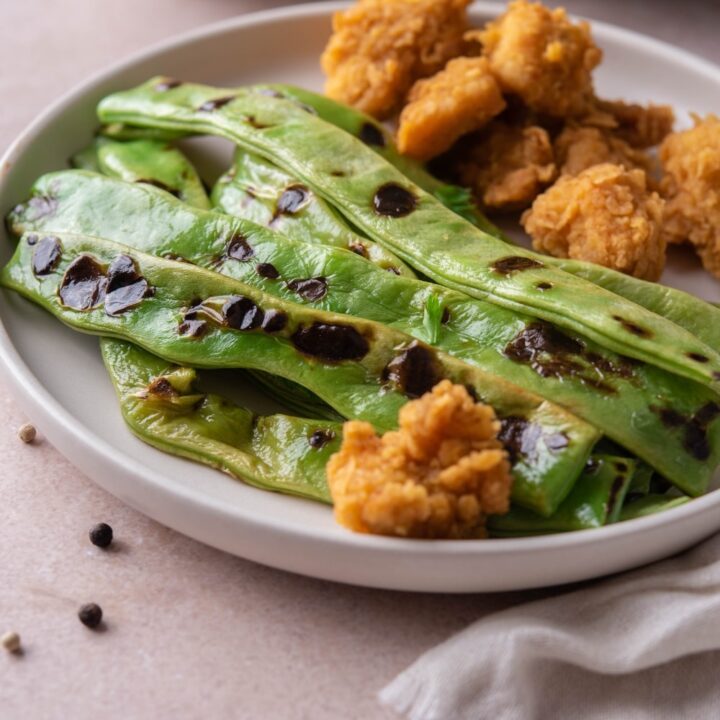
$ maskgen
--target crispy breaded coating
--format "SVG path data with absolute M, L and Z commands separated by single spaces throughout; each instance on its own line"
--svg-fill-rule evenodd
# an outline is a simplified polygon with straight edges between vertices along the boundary
M 659 153 L 664 172 L 661 184 L 661 192 L 666 199 L 664 230 L 670 242 L 689 242 L 693 244 L 707 270 L 720 278 L 720 119 L 714 115 L 709 115 L 704 119 L 694 116 L 695 128 L 669 135 L 660 147 Z
M 492 69 L 504 90 L 518 95 L 532 109 L 558 118 L 584 112 L 592 95 L 591 71 L 601 62 L 602 51 L 594 44 L 588 23 L 571 23 L 563 7 L 552 10 L 538 3 L 532 3 L 525 0 L 514 0 L 502 16 L 486 25 L 485 29 L 468 33 L 468 39 L 477 39 L 483 44 L 483 53 L 489 58 Z
M 621 100 L 609 101 L 595 98 L 587 115 L 581 120 L 584 125 L 594 126 L 612 131 L 614 137 L 621 139 L 634 148 L 644 149 L 657 145 L 672 131 L 675 118 L 672 107 L 665 105 L 655 105 L 651 103 L 645 106 L 633 103 L 627 103 Z
M 534 249 L 559 257 L 568 257 L 592 262 L 647 280 L 658 280 L 664 267 L 666 244 L 661 228 L 664 202 L 656 192 L 648 192 L 645 172 L 637 169 L 627 170 L 620 166 L 606 163 L 590 167 L 576 176 L 564 175 L 550 188 L 536 199 L 531 208 L 522 217 L 523 226 L 532 238 Z
M 471 0 L 361 0 L 350 8 L 335 14 L 333 20 L 333 33 L 321 58 L 322 69 L 327 75 L 325 91 L 328 96 L 351 105 L 383 120 L 400 106 L 411 86 L 417 79 L 431 75 L 439 70 L 452 58 L 462 55 L 465 45 L 463 35 L 468 26 L 466 8 Z
M 479 202 L 486 208 L 497 210 L 508 210 L 521 209 L 530 205 L 534 199 L 556 176 L 552 144 L 546 130 L 537 126 L 519 127 L 496 120 L 483 132 L 464 143 L 458 154 L 454 170 L 459 183 L 472 189 Z
M 421 538 L 476 538 L 485 536 L 485 517 L 489 514 L 501 514 L 508 511 L 512 481 L 508 456 L 497 437 L 499 425 L 492 407 L 474 402 L 465 387 L 443 380 L 430 392 L 404 406 L 399 413 L 399 429 L 378 437 L 370 423 L 355 421 L 345 423 L 341 449 L 332 456 L 327 466 L 327 476 L 335 508 L 335 517 L 340 524 L 358 532 Z
M 651 165 L 650 158 L 643 152 L 630 146 L 627 142 L 617 137 L 610 131 L 595 127 L 567 125 L 554 141 L 555 158 L 561 174 L 576 175 L 591 166 L 603 163 L 610 163 L 623 166 L 627 169 L 639 168 L 649 172 Z
M 417 81 L 410 90 L 408 101 L 400 114 L 397 141 L 400 152 L 420 160 L 426 160 L 436 156 L 449 149 L 458 138 L 472 131 L 480 129 L 503 110 L 505 105 L 499 86 L 491 72 L 486 57 L 462 57 L 450 61 L 444 69 L 429 78 Z

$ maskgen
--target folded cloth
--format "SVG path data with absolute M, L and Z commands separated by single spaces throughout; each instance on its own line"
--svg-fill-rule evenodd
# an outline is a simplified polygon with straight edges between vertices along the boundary
M 380 692 L 380 702 L 410 720 L 601 720 L 707 720 L 720 718 L 719 652 L 707 652 L 720 648 L 720 534 L 686 553 L 648 567 L 567 593 L 516 606 L 482 619 L 425 654 Z

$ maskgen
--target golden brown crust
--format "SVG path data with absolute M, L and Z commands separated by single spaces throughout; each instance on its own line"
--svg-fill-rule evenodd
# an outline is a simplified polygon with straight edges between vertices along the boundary
M 523 215 L 522 222 L 525 229 L 532 238 L 534 249 L 559 257 L 568 257 L 600 264 L 643 279 L 658 280 L 664 267 L 666 244 L 661 228 L 664 202 L 656 192 L 647 193 L 646 173 L 639 169 L 628 170 L 613 164 L 599 164 L 586 169 L 577 176 L 563 176 L 549 189 L 535 200 L 531 209 Z
M 347 10 L 336 13 L 333 19 L 333 33 L 321 58 L 321 65 L 327 76 L 325 91 L 328 96 L 351 105 L 383 120 L 400 106 L 411 86 L 417 79 L 431 75 L 441 69 L 451 58 L 462 55 L 465 44 L 462 36 L 467 29 L 466 7 L 471 0 L 362 0 Z
M 610 101 L 595 98 L 589 112 L 582 120 L 583 125 L 593 126 L 612 131 L 614 137 L 621 139 L 634 148 L 648 148 L 657 145 L 672 131 L 675 119 L 673 110 L 670 106 L 649 104 L 645 106 L 620 100 Z
M 436 156 L 449 149 L 460 136 L 481 128 L 504 109 L 505 105 L 499 86 L 491 72 L 486 57 L 461 57 L 450 61 L 444 69 L 429 78 L 417 81 L 410 91 L 407 103 L 400 114 L 397 141 L 399 152 L 421 160 L 426 160 Z
M 444 380 L 429 393 L 405 405 L 399 415 L 400 429 L 378 437 L 370 423 L 355 421 L 345 423 L 341 449 L 328 462 L 327 475 L 335 507 L 335 516 L 339 523 L 357 532 L 424 538 L 475 538 L 484 536 L 485 515 L 507 513 L 512 481 L 507 453 L 497 439 L 499 424 L 491 407 L 474 402 L 465 388 Z
M 610 163 L 623 166 L 627 169 L 637 168 L 649 171 L 651 167 L 650 158 L 641 151 L 634 148 L 608 130 L 594 127 L 567 125 L 554 141 L 555 158 L 562 174 L 576 175 L 591 166 L 603 163 Z
M 483 30 L 470 32 L 467 39 L 477 39 L 483 44 L 483 53 L 489 58 L 492 69 L 504 90 L 518 95 L 531 109 L 557 117 L 580 114 L 585 111 L 592 94 L 591 70 L 601 62 L 602 54 L 592 39 L 589 25 L 585 21 L 578 24 L 571 23 L 563 8 L 549 9 L 538 3 L 531 3 L 526 0 L 516 0 L 509 4 L 508 10 L 496 20 L 487 24 Z
M 661 184 L 661 193 L 666 199 L 664 230 L 669 242 L 679 243 L 688 241 L 693 244 L 707 270 L 720 278 L 720 118 L 709 114 L 705 119 L 695 116 L 695 128 L 669 135 L 660 147 L 659 153 L 664 172 Z
M 459 183 L 472 189 L 480 203 L 486 208 L 505 211 L 526 208 L 540 191 L 556 178 L 556 169 L 551 141 L 547 131 L 537 126 L 514 126 L 496 120 L 483 132 L 465 142 L 457 156 L 454 169 Z

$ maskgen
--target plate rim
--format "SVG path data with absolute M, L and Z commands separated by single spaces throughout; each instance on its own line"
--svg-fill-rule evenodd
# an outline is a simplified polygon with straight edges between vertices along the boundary
M 252 529 L 269 531 L 286 539 L 318 541 L 341 547 L 443 558 L 448 554 L 475 557 L 538 554 L 557 548 L 571 549 L 606 540 L 628 538 L 708 512 L 720 505 L 720 490 L 715 490 L 682 506 L 657 514 L 595 529 L 533 537 L 467 541 L 437 540 L 431 542 L 348 533 L 337 535 L 326 529 L 309 526 L 301 530 L 287 526 L 272 517 L 259 517 L 196 489 L 174 486 L 170 478 L 123 454 L 110 443 L 101 438 L 63 407 L 32 372 L 12 342 L 0 317 L 0 363 L 6 372 L 8 386 L 21 407 L 48 437 L 58 438 L 73 450 L 56 449 L 107 491 L 151 517 L 157 517 L 153 513 L 136 505 L 86 469 L 92 465 L 110 463 L 118 475 L 131 476 L 170 499 L 198 508 L 219 519 L 242 523 Z M 35 135 L 50 125 L 62 111 L 100 84 L 111 81 L 115 75 L 158 54 L 218 34 L 300 16 L 327 16 L 351 4 L 344 2 L 313 2 L 264 10 L 231 17 L 177 34 L 132 53 L 98 70 L 47 105 L 14 140 L 0 159 L 0 185 L 4 185 L 7 176 L 16 159 L 29 148 Z M 720 72 L 719 66 L 688 51 L 647 35 L 594 19 L 591 24 L 604 35 L 645 50 L 661 54 L 716 82 Z M 494 2 L 475 2 L 469 11 L 490 15 L 500 14 L 505 6 Z M 188 531 L 175 527 L 179 532 L 212 544 Z

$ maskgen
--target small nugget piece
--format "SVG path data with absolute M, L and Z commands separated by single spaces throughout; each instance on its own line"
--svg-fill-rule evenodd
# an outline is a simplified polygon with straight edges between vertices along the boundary
M 604 163 L 620 165 L 628 169 L 638 168 L 649 171 L 651 166 L 649 157 L 609 131 L 597 127 L 567 126 L 556 139 L 554 145 L 555 155 L 561 174 L 576 175 L 591 166 Z
M 673 110 L 671 106 L 649 104 L 645 106 L 618 100 L 614 101 L 595 99 L 589 114 L 582 121 L 584 125 L 590 125 L 606 129 L 612 130 L 615 137 L 625 141 L 634 148 L 645 149 L 657 145 L 672 131 L 675 119 Z
M 472 188 L 478 200 L 487 208 L 498 210 L 513 210 L 527 207 L 544 187 L 554 180 L 556 173 L 552 144 L 546 130 L 538 126 L 519 127 L 495 121 L 477 137 L 477 141 L 461 148 L 455 170 L 459 184 Z
M 585 110 L 592 95 L 591 70 L 601 62 L 602 51 L 594 44 L 588 23 L 572 24 L 563 8 L 551 10 L 538 3 L 531 3 L 526 0 L 516 0 L 509 4 L 507 12 L 486 26 L 484 30 L 470 32 L 466 37 L 479 40 L 495 74 L 504 90 L 518 95 L 531 109 L 557 117 L 579 114 Z
M 465 387 L 443 380 L 430 392 L 404 406 L 399 413 L 400 429 L 378 437 L 370 423 L 355 421 L 345 422 L 342 447 L 329 461 L 327 471 L 337 522 L 357 532 L 419 538 L 476 538 L 485 536 L 485 515 L 508 512 L 512 481 L 507 453 L 497 438 L 499 424 L 491 407 L 474 402 Z
M 700 256 L 706 269 L 720 278 L 720 119 L 714 115 L 708 115 L 705 119 L 695 116 L 695 128 L 669 135 L 661 145 L 659 153 L 664 172 L 661 184 L 661 191 L 666 200 L 664 229 L 670 242 L 691 242 Z
M 458 138 L 472 131 L 480 129 L 506 107 L 498 84 L 491 72 L 486 57 L 462 57 L 450 61 L 443 70 L 427 79 L 417 81 L 410 91 L 407 104 L 400 115 L 397 141 L 400 152 L 420 160 L 426 160 L 436 156 L 449 149 Z
M 468 27 L 466 8 L 471 0 L 361 0 L 348 10 L 336 13 L 333 19 L 333 33 L 321 58 L 321 65 L 327 76 L 325 91 L 328 96 L 353 106 L 380 119 L 384 119 L 400 106 L 413 83 L 419 78 L 429 76 L 441 69 L 452 58 L 463 54 L 465 44 L 463 36 Z
M 658 280 L 664 267 L 666 244 L 661 228 L 664 202 L 656 192 L 648 193 L 646 175 L 641 169 L 629 170 L 614 164 L 600 164 L 587 169 L 577 176 L 563 176 L 549 189 L 535 200 L 532 207 L 522 217 L 523 226 L 532 238 L 534 249 L 559 257 L 568 257 L 596 263 L 646 280 Z

